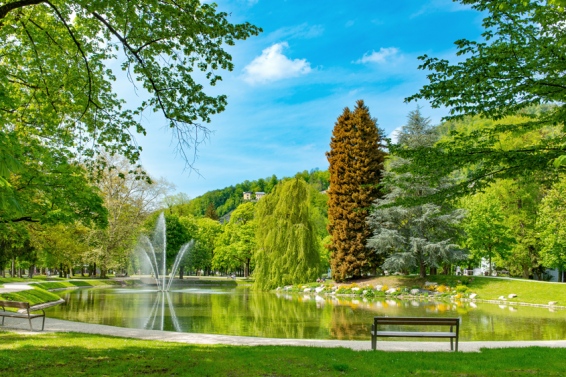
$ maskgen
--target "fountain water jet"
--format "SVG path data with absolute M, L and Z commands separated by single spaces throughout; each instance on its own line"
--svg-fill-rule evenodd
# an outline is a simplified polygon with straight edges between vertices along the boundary
M 186 252 L 191 250 L 194 245 L 194 239 L 188 243 L 183 245 L 176 257 L 170 274 L 167 281 L 166 264 L 166 231 L 165 218 L 163 212 L 159 216 L 151 239 L 144 235 L 140 236 L 136 249 L 139 253 L 145 256 L 150 265 L 156 280 L 159 291 L 169 291 L 172 285 L 173 279 Z M 159 271 L 159 265 L 157 257 L 158 253 L 162 254 L 161 273 Z

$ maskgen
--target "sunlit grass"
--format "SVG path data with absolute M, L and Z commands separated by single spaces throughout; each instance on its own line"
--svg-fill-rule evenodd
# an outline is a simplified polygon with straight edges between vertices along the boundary
M 555 376 L 566 375 L 566 349 L 537 348 L 505 349 L 484 349 L 480 353 L 355 351 L 348 349 L 271 346 L 250 347 L 246 346 L 201 346 L 108 337 L 95 335 L 70 333 L 21 335 L 13 333 L 0 332 L 0 371 L 1 375 L 54 376 L 87 375 L 128 376 L 138 375 L 151 376 L 383 376 Z

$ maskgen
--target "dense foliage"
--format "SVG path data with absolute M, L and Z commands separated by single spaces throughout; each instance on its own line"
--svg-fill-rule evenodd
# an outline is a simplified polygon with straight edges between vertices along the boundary
M 228 214 L 244 202 L 243 195 L 244 192 L 251 192 L 255 197 L 255 192 L 259 192 L 270 193 L 273 189 L 281 180 L 286 178 L 278 179 L 274 174 L 270 177 L 249 181 L 245 181 L 223 189 L 213 190 L 206 193 L 191 200 L 187 198 L 184 200 L 178 196 L 170 197 L 169 201 L 174 204 L 175 212 L 181 215 L 192 215 L 198 217 L 205 215 L 213 206 L 217 215 L 221 217 Z M 296 177 L 300 177 L 320 192 L 329 188 L 329 175 L 328 171 L 322 171 L 318 169 L 313 169 L 309 171 L 304 171 L 296 174 Z
M 313 220 L 309 196 L 311 192 L 307 183 L 303 180 L 296 178 L 282 182 L 277 186 L 272 194 L 263 198 L 258 202 L 256 220 L 261 225 L 257 229 L 256 236 L 257 250 L 254 257 L 256 266 L 254 271 L 255 287 L 261 289 L 272 289 L 276 287 L 303 282 L 314 281 L 320 273 L 320 247 L 315 224 Z
M 3 1 L 0 5 L 0 127 L 3 132 L 12 127 L 25 125 L 26 131 L 40 138 L 47 138 L 70 153 L 94 158 L 98 148 L 124 155 L 132 162 L 138 159 L 140 150 L 132 138 L 131 131 L 145 134 L 140 115 L 145 111 L 158 111 L 163 115 L 188 163 L 192 161 L 187 154 L 208 132 L 200 122 L 210 122 L 210 116 L 223 110 L 227 103 L 225 95 L 212 96 L 205 93 L 205 86 L 194 78 L 194 71 L 202 71 L 203 82 L 213 86 L 221 79 L 217 71 L 234 69 L 231 58 L 224 48 L 259 32 L 258 28 L 249 24 L 230 24 L 227 13 L 217 12 L 215 4 L 202 4 L 198 1 L 184 0 L 169 2 L 154 0 L 133 1 L 117 0 L 107 1 L 30 0 L 26 1 Z M 122 70 L 126 72 L 134 90 L 138 84 L 149 94 L 139 103 L 124 107 L 124 100 L 113 91 L 114 72 L 107 66 L 119 57 Z
M 513 178 L 521 176 L 542 181 L 556 178 L 551 163 L 566 152 L 566 133 L 564 122 L 566 115 L 566 79 L 563 73 L 566 69 L 566 64 L 563 58 L 566 53 L 566 36 L 564 29 L 565 14 L 563 8 L 540 0 L 517 1 L 513 0 L 459 0 L 484 14 L 483 41 L 456 40 L 457 52 L 465 60 L 452 64 L 447 60 L 423 56 L 420 68 L 429 71 L 428 77 L 430 82 L 408 100 L 427 99 L 435 107 L 446 107 L 450 109 L 449 120 L 460 120 L 467 116 L 476 116 L 481 118 L 507 121 L 495 123 L 491 128 L 475 128 L 469 132 L 454 131 L 449 138 L 438 143 L 432 148 L 417 148 L 410 150 L 392 150 L 396 154 L 413 158 L 413 166 L 406 166 L 405 170 L 419 171 L 434 182 L 458 171 L 462 174 L 461 179 L 432 198 L 441 200 L 480 190 L 500 178 Z M 544 137 L 514 146 L 501 147 L 498 142 L 502 134 L 511 132 L 519 136 L 534 131 L 541 131 L 552 125 L 559 126 L 551 133 L 546 133 Z M 532 105 L 555 104 L 542 112 L 532 112 Z

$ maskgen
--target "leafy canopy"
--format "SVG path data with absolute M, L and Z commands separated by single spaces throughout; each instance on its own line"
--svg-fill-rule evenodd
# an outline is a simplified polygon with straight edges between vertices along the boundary
M 225 95 L 208 95 L 203 83 L 213 87 L 221 78 L 217 71 L 234 69 L 231 58 L 224 48 L 258 33 L 260 29 L 248 23 L 231 24 L 226 13 L 218 12 L 214 3 L 208 4 L 193 0 L 162 1 L 158 0 L 131 1 L 127 0 L 51 0 L 13 0 L 0 2 L 0 124 L 0 131 L 22 124 L 31 134 L 86 157 L 94 157 L 97 148 L 124 155 L 132 162 L 138 159 L 141 148 L 134 141 L 131 132 L 146 133 L 140 120 L 144 111 L 161 112 L 178 143 L 179 151 L 190 166 L 191 162 L 187 154 L 209 132 L 200 122 L 209 123 L 210 116 L 223 110 L 227 103 Z M 147 92 L 133 108 L 128 108 L 113 87 L 114 73 L 107 65 L 119 59 L 135 91 L 142 88 Z M 5 164 L 0 171 L 10 166 Z
M 446 60 L 425 55 L 419 58 L 422 62 L 419 68 L 430 71 L 428 78 L 430 82 L 417 93 L 407 98 L 406 102 L 421 99 L 429 100 L 433 107 L 449 107 L 450 115 L 445 119 L 452 120 L 475 116 L 499 120 L 506 118 L 514 121 L 500 123 L 489 129 L 475 131 L 468 134 L 453 132 L 450 142 L 437 144 L 434 148 L 418 148 L 411 150 L 392 152 L 412 158 L 415 163 L 411 169 L 418 170 L 435 181 L 463 168 L 468 169 L 460 184 L 445 192 L 444 197 L 456 194 L 463 194 L 483 188 L 496 178 L 507 178 L 548 170 L 552 162 L 566 152 L 566 136 L 564 126 L 566 111 L 564 100 L 566 93 L 566 79 L 563 73 L 566 69 L 566 35 L 564 31 L 565 11 L 558 5 L 536 0 L 459 0 L 463 4 L 468 4 L 486 15 L 483 21 L 483 41 L 456 40 L 457 54 L 465 59 L 455 65 Z M 522 134 L 558 124 L 557 132 L 541 139 L 535 143 L 509 149 L 501 149 L 496 146 L 499 135 L 506 132 Z M 531 107 L 544 104 L 553 104 L 545 111 L 533 111 Z

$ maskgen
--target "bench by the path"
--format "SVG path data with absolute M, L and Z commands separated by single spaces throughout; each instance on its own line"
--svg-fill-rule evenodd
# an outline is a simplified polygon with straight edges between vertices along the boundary
M 424 317 L 374 317 L 374 321 L 371 332 L 371 346 L 373 350 L 376 350 L 377 337 L 403 337 L 426 338 L 449 338 L 451 350 L 454 350 L 454 341 L 455 343 L 455 351 L 458 351 L 458 345 L 460 318 Z M 393 330 L 378 330 L 383 326 L 422 326 L 450 326 L 450 331 L 401 331 L 397 329 Z
M 27 318 L 29 321 L 30 329 L 33 330 L 32 323 L 31 319 L 43 317 L 42 326 L 42 331 L 44 330 L 45 318 L 45 313 L 43 309 L 39 308 L 30 308 L 30 304 L 26 302 L 8 301 L 0 301 L 0 309 L 1 307 L 0 315 L 2 318 L 2 326 L 4 323 L 5 317 L 20 318 Z M 15 308 L 19 310 L 15 312 L 13 311 L 7 311 L 6 308 Z M 41 314 L 37 313 L 33 314 L 32 312 L 36 312 L 37 311 L 41 311 Z

